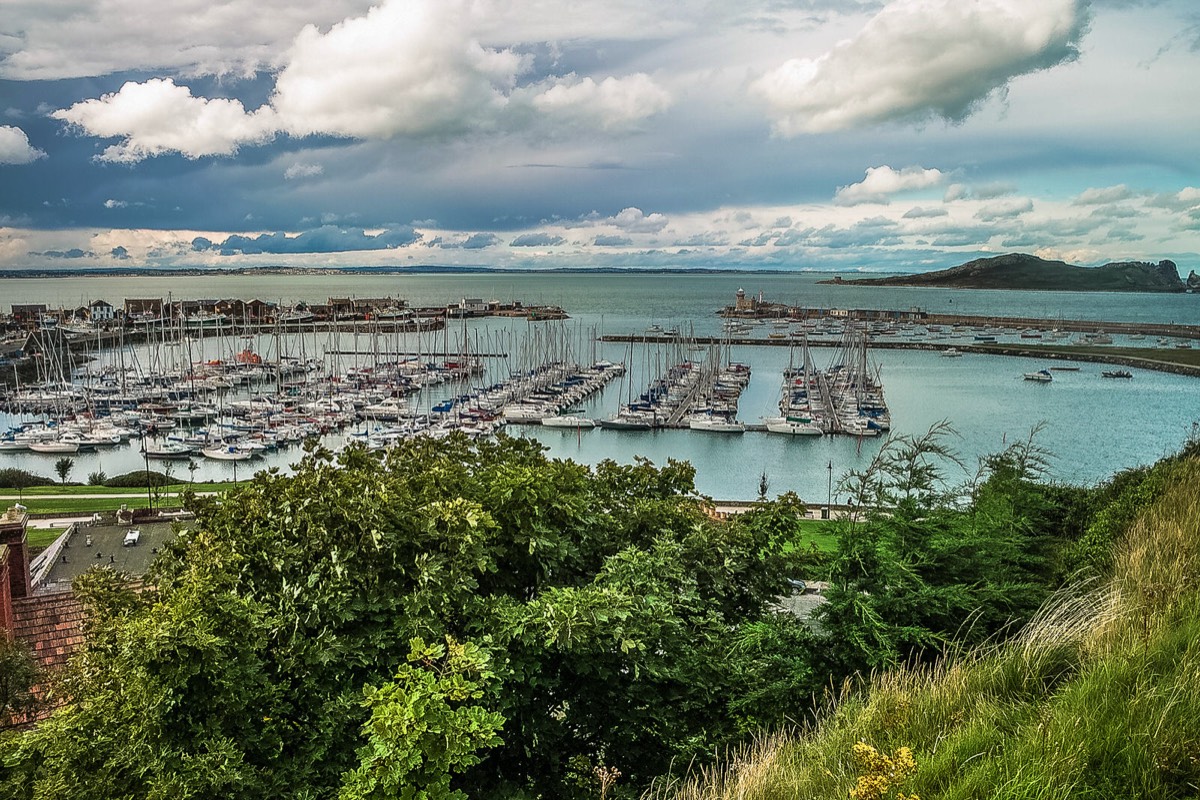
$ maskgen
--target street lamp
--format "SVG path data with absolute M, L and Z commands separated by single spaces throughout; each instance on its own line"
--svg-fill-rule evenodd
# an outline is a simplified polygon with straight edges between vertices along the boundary
M 827 514 L 829 519 L 832 519 L 832 473 L 833 469 L 832 460 L 829 460 L 828 465 L 828 479 L 827 502 Z

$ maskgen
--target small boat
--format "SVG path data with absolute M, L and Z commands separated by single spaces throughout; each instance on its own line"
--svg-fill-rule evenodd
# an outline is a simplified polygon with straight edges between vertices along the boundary
M 941 357 L 950 358 L 955 358 L 960 357 L 963 355 L 961 351 L 954 347 L 950 347 L 940 353 Z
M 790 416 L 786 417 L 776 417 L 763 419 L 769 433 L 777 433 L 795 436 L 823 436 L 823 430 L 814 423 L 811 418 Z
M 689 418 L 688 425 L 691 430 L 720 433 L 742 433 L 746 430 L 743 423 L 721 416 L 701 414 Z
M 195 452 L 193 448 L 180 442 L 168 441 L 158 445 L 152 444 L 147 445 L 143 451 L 146 457 L 161 460 L 189 459 Z
M 203 449 L 201 452 L 204 457 L 214 460 L 229 461 L 241 461 L 248 460 L 254 456 L 252 452 L 233 445 L 217 447 Z
M 0 452 L 11 452 L 24 451 L 29 449 L 29 441 L 18 441 L 14 439 L 0 439 Z
M 80 445 L 76 442 L 70 442 L 59 440 L 48 440 L 46 441 L 31 441 L 28 445 L 28 449 L 36 453 L 55 454 L 78 453 Z
M 567 415 L 557 415 L 544 417 L 540 420 L 542 425 L 548 427 L 586 429 L 594 428 L 596 423 L 593 419 L 575 415 L 565 414 Z
M 1046 369 L 1042 369 L 1035 372 L 1025 373 L 1023 377 L 1026 381 L 1040 382 L 1044 383 L 1053 381 L 1053 377 L 1050 371 Z
M 1078 372 L 1081 368 L 1078 366 L 1052 366 L 1048 368 L 1053 371 L 1072 372 Z
M 1106 370 L 1101 372 L 1102 377 L 1107 378 L 1112 378 L 1125 379 L 1132 378 L 1132 373 L 1126 370 Z

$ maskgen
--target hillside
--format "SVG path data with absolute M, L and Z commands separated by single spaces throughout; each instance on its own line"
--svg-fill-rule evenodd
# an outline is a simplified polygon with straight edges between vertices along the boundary
M 729 766 L 657 789 L 655 800 L 773 800 L 777 798 L 1007 798 L 1180 798 L 1200 795 L 1200 694 L 1195 691 L 1200 662 L 1200 501 L 1193 487 L 1200 478 L 1200 464 L 1193 446 L 1191 458 L 1162 465 L 1165 490 L 1118 543 L 1108 578 L 1073 594 L 1059 596 L 1014 640 L 927 668 L 902 669 L 878 675 L 862 693 L 846 692 L 833 710 L 806 732 L 763 740 L 747 752 L 731 756 Z
M 939 287 L 943 288 L 1095 291 L 1182 292 L 1188 287 L 1179 277 L 1175 264 L 1168 260 L 1153 264 L 1146 262 L 1112 262 L 1099 267 L 1081 267 L 1058 261 L 1050 261 L 1028 254 L 1013 253 L 989 258 L 977 259 L 949 269 L 926 273 L 875 278 L 844 279 L 839 277 L 822 283 L 854 285 Z

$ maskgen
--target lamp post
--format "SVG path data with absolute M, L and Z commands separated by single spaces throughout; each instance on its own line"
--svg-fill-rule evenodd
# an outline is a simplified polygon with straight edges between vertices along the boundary
M 832 520 L 832 473 L 833 469 L 832 460 L 829 460 L 828 465 L 828 478 L 827 501 L 827 510 L 828 518 Z
M 149 468 L 148 454 L 146 444 L 146 438 L 145 431 L 143 431 L 142 438 L 142 450 L 144 458 L 148 505 L 149 509 L 153 512 L 153 500 L 151 492 L 151 478 Z

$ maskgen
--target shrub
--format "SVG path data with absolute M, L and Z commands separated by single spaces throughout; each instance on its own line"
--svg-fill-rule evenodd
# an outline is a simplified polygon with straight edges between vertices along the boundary
M 88 474 L 88 485 L 95 486 L 103 486 L 106 484 L 107 476 L 103 470 L 93 472 Z
M 22 469 L 12 468 L 0 469 L 0 486 L 21 489 L 33 486 L 42 486 L 54 484 L 56 481 L 48 477 L 32 473 Z
M 154 471 L 141 470 L 115 476 L 107 480 L 104 485 L 113 488 L 133 488 L 151 486 L 164 486 L 170 483 L 171 479 L 163 473 Z

